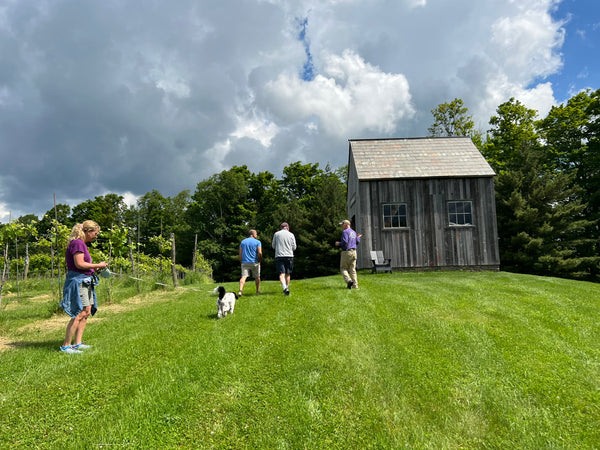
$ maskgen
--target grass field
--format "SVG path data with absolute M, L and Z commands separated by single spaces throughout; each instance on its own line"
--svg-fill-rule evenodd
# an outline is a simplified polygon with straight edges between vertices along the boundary
M 246 284 L 246 294 L 237 302 L 235 314 L 217 321 L 213 285 L 199 285 L 168 292 L 155 292 L 102 305 L 83 336 L 94 348 L 75 356 L 58 352 L 68 318 L 65 314 L 48 317 L 55 307 L 39 296 L 3 299 L 0 326 L 0 448 L 270 448 L 284 449 L 431 448 L 600 448 L 600 284 L 504 273 L 441 272 L 429 273 L 359 274 L 360 289 L 348 291 L 340 276 L 292 281 L 290 297 L 283 296 L 277 281 L 264 282 L 261 296 L 253 295 L 254 283 Z M 237 282 L 225 286 L 237 292 Z

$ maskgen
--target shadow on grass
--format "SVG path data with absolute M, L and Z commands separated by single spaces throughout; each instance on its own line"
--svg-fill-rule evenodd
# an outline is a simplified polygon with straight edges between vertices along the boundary
M 51 341 L 14 341 L 5 343 L 6 347 L 14 349 L 26 349 L 30 348 L 50 350 L 57 350 L 61 344 L 61 342 L 57 340 Z

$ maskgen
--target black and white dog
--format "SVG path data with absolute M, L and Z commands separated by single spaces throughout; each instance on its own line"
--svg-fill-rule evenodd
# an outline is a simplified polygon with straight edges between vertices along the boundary
M 228 313 L 233 314 L 236 300 L 237 300 L 238 296 L 233 292 L 226 293 L 224 286 L 219 286 L 215 289 L 215 293 L 218 293 L 217 307 L 218 309 L 217 317 L 220 319 Z

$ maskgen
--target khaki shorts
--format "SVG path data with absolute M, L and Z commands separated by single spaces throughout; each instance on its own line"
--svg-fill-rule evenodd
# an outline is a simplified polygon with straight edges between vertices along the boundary
M 250 277 L 256 279 L 260 278 L 260 263 L 242 263 L 241 268 L 241 276 L 244 277 Z
M 94 306 L 94 287 L 86 284 L 81 283 L 79 287 L 79 292 L 83 307 L 90 306 Z

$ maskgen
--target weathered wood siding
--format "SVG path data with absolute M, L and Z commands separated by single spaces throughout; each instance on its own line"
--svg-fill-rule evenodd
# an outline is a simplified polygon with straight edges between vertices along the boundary
M 353 158 L 352 152 L 349 153 L 348 173 L 347 177 L 348 181 L 347 192 L 347 207 L 349 215 L 348 219 L 352 221 L 355 226 L 357 221 L 361 218 L 357 217 L 359 196 L 359 182 Z
M 381 180 L 357 181 L 351 160 L 349 165 L 348 210 L 357 232 L 363 234 L 358 255 L 358 268 L 371 268 L 370 250 L 383 250 L 386 257 L 391 258 L 393 268 L 456 268 L 467 267 L 497 269 L 500 263 L 498 250 L 494 184 L 492 177 Z M 386 203 L 407 203 L 408 227 L 399 229 L 383 229 L 382 206 Z M 450 226 L 448 220 L 447 201 L 472 201 L 473 226 Z

